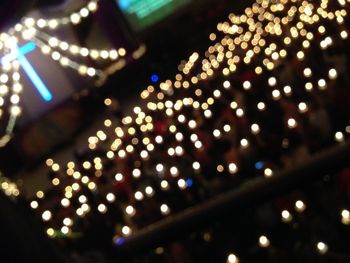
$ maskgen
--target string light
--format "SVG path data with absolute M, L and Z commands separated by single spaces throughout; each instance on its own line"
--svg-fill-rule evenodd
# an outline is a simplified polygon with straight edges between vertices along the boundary
M 105 126 L 106 139 L 103 143 L 98 136 L 88 142 L 96 146 L 104 146 L 117 154 L 113 157 L 118 166 L 115 171 L 110 172 L 101 167 L 102 177 L 108 181 L 110 174 L 114 174 L 114 179 L 106 189 L 95 182 L 93 189 L 94 194 L 108 201 L 107 196 L 111 193 L 118 197 L 115 189 L 126 188 L 131 197 L 121 203 L 117 197 L 112 205 L 121 206 L 130 221 L 127 226 L 119 227 L 116 234 L 126 236 L 136 231 L 131 218 L 143 202 L 154 202 L 162 216 L 169 215 L 174 208 L 164 194 L 173 193 L 185 193 L 190 195 L 194 187 L 190 187 L 192 178 L 200 178 L 198 170 L 205 171 L 208 166 L 203 159 L 213 157 L 207 153 L 215 148 L 207 145 L 224 142 L 228 149 L 226 153 L 218 152 L 212 172 L 220 176 L 237 174 L 247 168 L 240 157 L 251 150 L 256 150 L 257 141 L 263 141 L 269 130 L 266 126 L 276 123 L 271 112 L 277 104 L 283 109 L 282 127 L 284 138 L 281 147 L 289 148 L 290 143 L 289 133 L 298 133 L 303 127 L 303 116 L 314 108 L 308 102 L 308 97 L 317 96 L 318 92 L 325 93 L 325 89 L 332 86 L 330 80 L 336 79 L 341 72 L 335 64 L 320 73 L 308 63 L 308 58 L 313 55 L 311 41 L 317 41 L 315 36 L 322 35 L 320 47 L 332 48 L 336 40 L 327 30 L 319 32 L 319 26 L 323 22 L 333 20 L 321 16 L 317 19 L 313 16 L 317 10 L 316 4 L 312 3 L 313 8 L 298 8 L 298 5 L 309 7 L 312 2 L 305 1 L 301 2 L 284 0 L 280 7 L 272 7 L 270 1 L 258 1 L 250 11 L 246 10 L 246 17 L 231 15 L 229 21 L 218 25 L 218 31 L 211 39 L 214 43 L 210 46 L 202 59 L 196 52 L 188 60 L 181 63 L 179 72 L 174 79 L 160 83 L 159 87 L 149 86 L 139 96 L 145 101 L 139 105 L 147 105 L 134 107 L 130 115 L 123 118 L 121 124 L 113 124 Z M 300 67 L 294 67 L 292 79 L 279 77 L 280 65 L 286 62 L 287 55 L 297 58 Z M 254 62 L 253 72 L 259 81 L 253 78 L 236 81 L 231 81 L 231 76 L 240 69 L 242 63 L 252 66 Z M 268 178 L 274 175 L 277 166 L 264 161 L 257 174 Z M 292 206 L 298 214 L 306 210 L 304 201 L 298 200 Z M 281 213 L 281 220 L 287 223 L 294 219 L 290 211 L 284 209 Z M 271 241 L 265 236 L 260 236 L 258 245 L 267 248 Z M 345 140 L 346 135 L 340 130 L 334 134 L 334 140 Z M 91 53 L 79 47 L 73 51 L 88 57 Z M 227 262 L 238 262 L 238 258 L 233 254 L 227 257 Z M 206 133 L 205 121 L 211 122 L 219 120 L 209 127 L 210 132 Z M 294 74 L 303 80 L 302 84 L 294 85 Z M 206 87 L 206 83 L 210 84 L 214 77 L 214 82 L 219 78 L 219 85 Z M 290 45 L 297 45 L 298 49 L 293 55 L 289 49 Z M 281 44 L 272 43 L 275 36 L 281 38 Z M 223 107 L 227 112 L 219 111 L 222 116 L 218 116 L 217 109 Z M 130 144 L 134 145 L 135 151 L 126 150 Z M 124 177 L 119 171 L 124 166 L 129 167 L 123 171 Z M 346 212 L 341 212 L 342 218 L 346 218 Z M 257 119 L 250 119 L 255 112 Z M 67 49 L 67 45 L 61 43 L 63 49 Z M 105 100 L 106 105 L 111 104 L 110 100 Z M 266 21 L 267 27 L 261 27 Z M 101 156 L 101 163 L 106 160 Z M 299 94 L 307 94 L 306 98 Z M 53 45 L 60 45 L 54 41 Z M 97 168 L 92 165 L 91 170 Z M 156 174 L 150 177 L 149 173 Z M 113 222 L 117 225 L 122 222 Z M 96 58 L 98 53 L 93 53 Z M 65 173 L 61 168 L 60 173 Z M 96 179 L 93 174 L 91 178 Z

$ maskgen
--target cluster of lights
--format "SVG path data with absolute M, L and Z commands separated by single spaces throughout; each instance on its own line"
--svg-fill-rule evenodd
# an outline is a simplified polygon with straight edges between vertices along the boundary
M 329 248 L 328 244 L 323 241 L 319 241 L 313 244 L 316 252 L 322 255 L 326 254 L 329 250 Z M 257 243 L 260 248 L 265 249 L 269 248 L 271 246 L 271 242 L 269 238 L 269 237 L 264 234 L 265 235 L 261 235 L 258 237 L 258 241 Z M 295 212 L 299 213 L 303 213 L 306 209 L 306 204 L 302 200 L 298 200 L 294 202 L 295 206 Z M 350 222 L 350 214 L 349 210 L 344 209 L 341 211 L 342 223 L 348 225 Z M 288 210 L 283 210 L 281 214 L 282 214 L 282 219 L 281 217 L 282 222 L 287 223 L 291 222 L 293 218 L 291 214 Z M 235 254 L 230 253 L 227 257 L 227 262 L 239 262 L 238 256 Z
M 301 126 L 299 121 L 311 106 L 294 94 L 303 93 L 322 93 L 336 80 L 339 73 L 334 65 L 328 69 L 327 74 L 313 82 L 316 72 L 311 65 L 301 68 L 306 84 L 300 87 L 284 82 L 275 73 L 280 65 L 284 63 L 289 53 L 288 48 L 294 43 L 300 50 L 294 55 L 298 63 L 304 63 L 310 54 L 311 41 L 316 41 L 316 34 L 328 34 L 316 26 L 326 21 L 333 22 L 345 27 L 341 19 L 334 20 L 330 17 L 345 17 L 346 13 L 342 6 L 334 12 L 328 10 L 327 0 L 319 6 L 310 1 L 283 0 L 276 4 L 266 0 L 258 0 L 252 7 L 245 10 L 245 14 L 240 16 L 230 15 L 230 21 L 218 24 L 218 32 L 210 34 L 210 39 L 216 42 L 210 46 L 202 60 L 196 52 L 179 66 L 180 71 L 173 81 L 169 80 L 160 83 L 159 89 L 149 85 L 141 94 L 145 107 L 136 106 L 131 114 L 122 118 L 122 124 L 116 126 L 110 119 L 106 119 L 103 124 L 104 128 L 88 139 L 88 146 L 94 156 L 95 149 L 105 149 L 105 153 L 79 163 L 69 162 L 66 169 L 62 169 L 50 159 L 46 164 L 60 177 L 69 178 L 62 187 L 57 179 L 53 186 L 64 190 L 64 196 L 68 199 L 77 198 L 85 200 L 79 207 L 74 207 L 76 213 L 71 215 L 72 226 L 79 217 L 83 217 L 92 210 L 108 215 L 110 202 L 123 208 L 125 219 L 116 234 L 116 241 L 135 232 L 138 227 L 132 224 L 132 219 L 138 212 L 136 208 L 138 203 L 150 200 L 157 203 L 160 215 L 167 216 L 173 209 L 168 200 L 156 201 L 153 197 L 160 191 L 165 192 L 170 191 L 191 192 L 194 178 L 206 169 L 206 162 L 196 157 L 203 155 L 209 150 L 208 143 L 239 135 L 236 148 L 232 148 L 216 166 L 217 173 L 235 177 L 240 176 L 241 164 L 237 155 L 249 152 L 255 141 L 260 140 L 264 125 L 259 119 L 254 121 L 246 120 L 252 110 L 263 115 L 270 110 L 271 104 L 286 102 L 287 98 L 295 98 L 293 115 L 288 115 L 283 124 L 287 132 L 297 131 Z M 238 88 L 230 77 L 232 73 L 239 72 L 241 64 L 252 66 L 254 61 L 254 74 L 259 77 L 259 84 L 252 80 L 244 80 Z M 203 122 L 215 119 L 215 108 L 217 104 L 226 106 L 230 114 L 203 135 Z M 256 85 L 263 84 L 262 79 L 266 88 L 265 96 L 257 97 L 253 109 L 248 109 L 244 103 L 244 97 L 260 90 Z M 121 205 L 118 201 L 118 193 L 113 191 L 113 185 L 121 185 L 130 191 L 129 203 Z M 130 173 L 117 169 L 109 177 L 104 167 L 107 162 L 116 162 L 123 165 L 128 162 Z M 256 169 L 259 174 L 268 178 L 274 175 L 275 166 L 260 162 Z M 98 197 L 99 202 L 92 204 L 80 196 L 83 188 Z M 292 212 L 284 209 L 281 213 L 281 220 L 286 223 L 293 222 Z M 213 79 L 223 80 L 221 87 L 214 89 L 205 85 Z M 295 211 L 302 212 L 306 209 L 305 202 L 298 200 L 295 204 Z M 260 247 L 269 246 L 270 242 L 267 236 L 260 236 L 259 241 Z M 185 175 L 178 164 L 180 159 L 190 163 Z M 345 138 L 345 132 L 340 131 L 335 134 L 335 141 L 342 142 Z M 327 36 L 327 48 L 332 48 L 337 36 Z M 246 124 L 249 132 L 243 135 L 237 126 Z M 104 176 L 110 185 L 100 187 L 98 181 Z M 150 173 L 154 175 L 153 183 L 143 179 Z M 231 254 L 227 262 L 238 262 L 238 258 Z M 337 40 L 346 39 L 343 29 Z M 286 137 L 281 147 L 287 148 L 289 144 Z M 108 98 L 105 102 L 106 106 L 112 105 L 112 100 Z M 158 156 L 167 156 L 160 162 Z M 63 209 L 73 205 L 67 202 Z M 129 185 L 131 179 L 134 183 Z M 225 35 L 220 39 L 221 34 Z
M 13 198 L 15 198 L 19 196 L 20 192 L 16 184 L 5 177 L 0 173 L 0 190 L 7 196 Z
M 98 0 L 92 0 L 79 10 L 66 17 L 49 19 L 36 19 L 29 17 L 24 17 L 21 22 L 17 24 L 6 32 L 0 33 L 0 53 L 2 56 L 0 63 L 1 67 L 0 76 L 0 119 L 8 118 L 7 124 L 4 135 L 0 139 L 0 147 L 6 145 L 11 138 L 16 120 L 21 113 L 20 98 L 20 94 L 23 88 L 20 81 L 19 67 L 23 67 L 26 72 L 31 71 L 35 75 L 34 70 L 18 46 L 21 41 L 31 41 L 26 46 L 32 51 L 37 45 L 43 54 L 58 62 L 61 66 L 71 68 L 77 71 L 80 75 L 84 76 L 93 77 L 97 79 L 96 83 L 102 83 L 106 78 L 106 73 L 98 68 L 81 63 L 78 59 L 88 57 L 93 60 L 109 60 L 114 61 L 126 55 L 126 50 L 123 48 L 106 50 L 108 49 L 99 50 L 83 47 L 63 41 L 43 31 L 56 29 L 61 26 L 70 24 L 77 25 L 85 18 L 96 11 L 98 7 Z M 38 76 L 34 76 L 37 87 L 40 93 L 46 101 L 52 100 L 52 95 L 46 88 L 44 84 Z
M 25 17 L 23 20 L 23 24 L 27 27 L 34 27 L 40 29 L 44 29 L 46 28 L 52 30 L 56 29 L 62 26 L 65 26 L 71 24 L 76 25 L 80 23 L 85 19 L 91 14 L 96 12 L 98 8 L 98 4 L 99 0 L 90 0 L 86 5 L 76 12 L 73 13 L 66 17 L 45 19 L 45 18 L 36 19 L 29 17 Z

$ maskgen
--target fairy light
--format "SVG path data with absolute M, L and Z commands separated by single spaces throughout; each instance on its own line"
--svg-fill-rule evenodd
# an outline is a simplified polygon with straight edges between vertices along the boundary
M 263 235 L 259 237 L 259 245 L 260 247 L 265 248 L 269 246 L 270 245 L 270 241 L 269 240 L 266 236 Z
M 50 211 L 47 210 L 43 212 L 42 215 L 42 219 L 45 221 L 49 221 L 51 219 L 52 215 Z
M 345 209 L 344 208 L 341 212 L 341 222 L 346 225 L 349 225 L 350 223 L 350 214 L 349 210 Z
M 207 166 L 201 157 L 210 157 L 211 143 L 222 142 L 235 135 L 234 143 L 228 144 L 229 150 L 223 159 L 223 153 L 217 154 L 221 161 L 214 166 L 219 175 L 234 174 L 245 170 L 245 162 L 238 161 L 241 155 L 255 148 L 255 142 L 263 140 L 267 133 L 264 118 L 249 119 L 254 111 L 260 116 L 270 117 L 275 104 L 280 105 L 285 114 L 282 125 L 285 135 L 293 131 L 297 132 L 304 127 L 303 118 L 314 108 L 308 98 L 332 85 L 341 72 L 336 65 L 325 69 L 322 74 L 307 63 L 316 36 L 322 35 L 320 45 L 329 48 L 335 43 L 336 39 L 329 35 L 328 28 L 318 28 L 321 24 L 320 20 L 329 20 L 321 15 L 316 19 L 317 7 L 305 1 L 297 8 L 298 1 L 290 2 L 286 0 L 282 4 L 271 7 L 269 1 L 260 1 L 255 12 L 253 8 L 242 17 L 233 15 L 229 21 L 218 25 L 218 32 L 210 39 L 215 42 L 210 46 L 202 61 L 196 53 L 186 61 L 181 62 L 180 70 L 173 80 L 166 80 L 157 86 L 149 86 L 140 94 L 143 101 L 139 106 L 133 107 L 130 116 L 126 116 L 118 126 L 114 123 L 104 123 L 104 134 L 94 135 L 89 142 L 93 149 L 109 148 L 101 157 L 99 163 L 92 163 L 82 176 L 88 185 L 97 177 L 109 178 L 110 171 L 102 165 L 106 160 L 118 163 L 117 171 L 124 171 L 125 165 L 125 183 L 122 173 L 114 174 L 114 181 L 101 191 L 98 181 L 87 188 L 101 199 L 110 202 L 108 196 L 114 196 L 111 206 L 118 206 L 130 220 L 127 224 L 134 225 L 133 218 L 137 208 L 147 200 L 155 203 L 162 215 L 170 214 L 171 210 L 165 200 L 159 199 L 159 193 L 167 194 L 177 192 L 190 195 L 195 187 L 191 187 L 192 179 L 183 176 L 198 177 Z M 47 55 L 59 57 L 55 50 L 60 54 L 59 62 L 64 57 L 64 52 L 94 59 L 107 59 L 112 51 L 87 49 L 57 39 L 53 47 L 47 44 Z M 293 74 L 305 80 L 301 85 L 291 85 L 289 78 L 282 78 L 276 74 L 288 56 L 296 57 L 300 66 L 293 68 Z M 260 90 L 254 77 L 237 81 L 233 74 L 241 64 L 252 65 L 254 60 L 253 72 L 265 88 Z M 256 172 L 258 176 L 270 177 L 274 175 L 276 164 L 265 163 Z M 120 201 L 114 187 L 127 187 L 130 194 L 128 200 Z M 133 232 L 129 226 L 116 227 L 116 236 L 128 236 Z M 95 75 L 99 73 L 85 65 L 80 65 L 80 73 L 87 75 Z M 201 84 L 215 77 L 219 77 L 218 85 L 211 89 Z M 295 212 L 302 213 L 306 208 L 305 203 L 298 199 L 294 204 Z M 293 218 L 292 213 L 284 209 L 281 214 L 282 222 L 290 222 Z M 265 236 L 260 236 L 259 247 L 268 247 L 271 241 Z M 346 135 L 340 130 L 333 135 L 336 141 L 345 140 Z M 282 38 L 281 44 L 272 43 L 267 35 L 275 35 Z M 288 47 L 297 43 L 300 39 L 299 49 L 292 55 Z M 93 211 L 100 207 L 90 200 L 85 200 L 84 205 L 90 206 Z M 75 207 L 74 213 L 84 217 L 86 213 L 85 209 Z M 289 142 L 286 135 L 280 147 L 288 150 Z M 228 110 L 217 121 L 219 106 Z M 227 262 L 238 262 L 238 258 L 233 254 L 227 257 Z M 125 50 L 115 50 L 112 55 L 121 57 Z M 254 107 L 250 108 L 245 95 L 251 96 Z M 285 11 L 289 14 L 280 18 L 275 12 Z M 78 195 L 74 192 L 66 192 L 72 194 L 72 207 Z M 207 135 L 205 123 L 213 123 Z M 245 24 L 252 35 L 245 35 Z M 261 27 L 264 21 L 269 21 L 268 27 Z M 105 106 L 111 105 L 112 101 L 105 99 Z M 69 18 L 78 22 L 78 17 L 74 15 Z M 289 2 L 295 7 L 288 10 Z M 346 31 L 342 29 L 341 37 L 345 36 Z M 40 31 L 35 37 L 42 39 Z M 92 176 L 83 177 L 92 171 Z M 58 169 L 59 173 L 64 173 L 64 169 Z M 306 90 L 308 97 L 302 97 Z M 346 217 L 341 213 L 342 222 Z M 185 89 L 186 97 L 181 96 Z M 76 165 L 76 171 L 82 165 Z M 150 181 L 149 174 L 154 176 Z M 121 223 L 113 221 L 117 226 Z M 226 37 L 219 39 L 222 34 Z M 86 10 L 82 13 L 87 16 Z
M 305 211 L 306 207 L 306 206 L 303 201 L 299 200 L 295 202 L 295 207 L 296 211 L 301 212 Z
M 239 261 L 238 257 L 234 254 L 232 254 L 232 253 L 228 255 L 227 259 L 227 263 L 239 263 Z
M 282 221 L 286 223 L 291 222 L 293 218 L 289 211 L 287 210 L 283 210 L 281 214 L 282 218 Z
M 328 245 L 325 243 L 320 241 L 320 242 L 317 243 L 317 250 L 320 254 L 324 254 L 327 253 L 328 249 Z

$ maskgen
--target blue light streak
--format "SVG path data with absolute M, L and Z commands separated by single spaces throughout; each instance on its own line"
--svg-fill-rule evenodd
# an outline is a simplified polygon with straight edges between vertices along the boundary
M 16 51 L 9 54 L 5 56 L 1 59 L 1 64 L 17 59 L 25 72 L 37 90 L 45 101 L 51 101 L 53 96 L 47 87 L 37 73 L 31 64 L 25 56 L 27 54 L 35 50 L 36 46 L 34 42 L 28 42 L 28 43 L 21 47 L 16 47 Z

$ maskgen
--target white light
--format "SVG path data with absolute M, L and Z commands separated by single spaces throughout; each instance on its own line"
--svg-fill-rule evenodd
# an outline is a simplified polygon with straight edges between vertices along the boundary
M 181 146 L 177 146 L 175 149 L 176 154 L 179 156 L 181 156 L 183 153 L 183 148 Z
M 200 168 L 200 163 L 198 162 L 194 162 L 192 166 L 194 170 L 199 170 Z
M 9 78 L 7 74 L 1 74 L 0 77 L 0 82 L 4 84 L 8 82 Z
M 49 54 L 51 52 L 51 48 L 47 45 L 45 45 L 41 47 L 41 51 L 45 54 Z
M 188 124 L 189 128 L 193 129 L 196 128 L 197 124 L 196 121 L 192 120 L 190 120 Z
M 345 209 L 344 208 L 341 212 L 342 219 L 341 220 L 343 224 L 348 225 L 350 224 L 350 214 L 349 210 Z
M 136 212 L 133 206 L 129 205 L 130 206 L 127 206 L 125 210 L 127 214 L 131 216 L 135 215 Z
M 121 173 L 117 173 L 115 176 L 115 180 L 119 182 L 123 180 L 123 175 Z
M 162 204 L 160 208 L 162 214 L 165 215 L 169 214 L 170 213 L 170 209 L 169 209 L 168 205 L 164 204 Z
M 128 226 L 124 226 L 122 229 L 122 233 L 127 236 L 128 235 L 130 235 L 132 231 L 131 230 Z
M 82 204 L 87 202 L 87 199 L 85 195 L 81 195 L 81 197 L 80 195 L 78 199 L 81 204 L 82 202 Z
M 103 204 L 99 204 L 97 209 L 98 209 L 99 212 L 104 214 L 105 213 L 107 212 L 107 207 Z
M 61 201 L 61 205 L 64 207 L 68 207 L 70 205 L 70 201 L 66 198 L 63 198 Z
M 170 174 L 174 177 L 178 175 L 178 169 L 174 166 L 170 168 Z
M 229 167 L 229 172 L 232 174 L 236 173 L 238 170 L 238 168 L 236 164 L 234 163 L 230 163 L 228 167 Z
M 55 47 L 58 46 L 59 42 L 57 38 L 53 37 L 51 37 L 48 42 L 48 43 L 51 47 Z
M 56 19 L 53 19 L 49 20 L 48 24 L 51 29 L 55 29 L 58 25 L 58 21 Z
M 0 85 L 0 95 L 6 95 L 8 92 L 9 91 L 8 86 L 4 85 Z
M 285 222 L 290 222 L 292 220 L 292 216 L 288 210 L 283 210 L 281 214 L 282 216 L 282 221 Z
M 82 8 L 79 13 L 80 13 L 81 16 L 85 18 L 86 17 L 89 15 L 89 10 L 86 8 Z
M 11 96 L 10 99 L 11 103 L 14 104 L 18 104 L 20 100 L 20 97 L 16 94 L 15 94 Z
M 40 28 L 44 28 L 47 24 L 47 22 L 43 19 L 39 19 L 37 22 L 37 26 Z
M 225 132 L 230 132 L 231 130 L 231 126 L 227 124 L 226 125 L 225 124 L 223 128 Z
M 274 86 L 277 84 L 277 81 L 275 77 L 270 77 L 268 80 L 268 82 L 269 86 L 273 87 Z
M 318 86 L 321 90 L 325 89 L 327 85 L 325 80 L 324 79 L 320 79 L 318 82 Z
M 213 131 L 213 133 L 214 137 L 218 138 L 222 135 L 221 134 L 220 130 L 216 129 Z
M 78 24 L 81 20 L 81 18 L 79 14 L 75 13 L 73 13 L 70 17 L 71 22 L 74 24 Z
M 60 53 L 56 51 L 54 51 L 51 55 L 52 59 L 56 61 L 60 59 L 61 57 Z
M 307 112 L 308 109 L 306 103 L 302 102 L 298 104 L 299 113 L 300 112 L 302 113 Z
M 192 142 L 194 142 L 198 140 L 198 136 L 195 134 L 191 134 L 190 138 Z
M 289 118 L 287 122 L 289 128 L 295 128 L 297 125 L 297 123 L 295 119 L 293 118 Z
M 73 222 L 70 218 L 64 218 L 63 223 L 63 224 L 67 226 L 70 226 L 74 223 Z
M 21 108 L 17 106 L 12 106 L 10 109 L 10 111 L 11 115 L 16 116 L 20 115 L 21 113 Z
M 270 177 L 273 176 L 273 171 L 269 168 L 265 168 L 264 172 L 264 176 L 266 177 Z
M 349 210 L 343 209 L 345 210 L 342 210 L 341 214 L 343 218 L 349 218 L 350 217 L 350 213 Z
M 186 188 L 186 181 L 183 179 L 179 179 L 177 183 L 179 187 L 179 188 L 184 189 Z
M 269 239 L 265 236 L 260 236 L 259 239 L 259 246 L 265 248 L 269 246 L 270 244 L 270 243 Z
M 162 180 L 161 183 L 161 188 L 165 190 L 169 189 L 169 184 L 166 180 Z
M 119 56 L 117 51 L 115 50 L 111 50 L 110 52 L 109 50 L 109 55 L 110 59 L 114 60 L 118 58 L 118 56 Z
M 248 140 L 244 138 L 244 140 L 243 138 L 240 142 L 240 145 L 244 148 L 248 147 L 249 145 L 249 144 Z
M 95 69 L 91 67 L 90 66 L 87 70 L 87 74 L 91 77 L 95 76 L 96 74 L 96 69 Z
M 244 113 L 243 109 L 239 108 L 236 110 L 236 114 L 238 117 L 242 117 L 244 114 Z
M 212 112 L 208 109 L 204 111 L 204 115 L 206 118 L 210 118 L 212 116 Z
M 295 205 L 295 209 L 299 212 L 303 212 L 306 208 L 306 207 L 303 201 L 299 200 L 297 201 L 296 201 Z
M 285 86 L 283 89 L 283 90 L 286 95 L 290 95 L 292 91 L 291 87 L 289 86 Z
M 229 81 L 226 80 L 225 82 L 224 80 L 223 87 L 226 89 L 230 88 L 231 85 Z
M 141 172 L 140 169 L 136 168 L 134 170 L 133 168 L 132 174 L 134 178 L 139 178 L 141 176 Z
M 143 196 L 142 192 L 138 191 L 136 192 L 135 192 L 134 196 L 136 200 L 140 201 L 141 200 L 145 197 Z
M 332 68 L 331 70 L 330 68 L 328 75 L 330 79 L 336 79 L 337 77 L 337 73 L 336 69 Z
M 52 215 L 50 211 L 47 210 L 43 212 L 42 215 L 42 219 L 45 221 L 49 221 L 51 219 Z
M 110 202 L 114 202 L 116 198 L 114 194 L 112 193 L 108 193 L 106 196 L 107 201 Z
M 219 90 L 215 90 L 213 93 L 213 94 L 215 98 L 219 98 L 221 96 L 221 92 Z
M 67 234 L 69 233 L 69 228 L 67 226 L 63 226 L 61 229 L 61 232 L 66 235 Z
M 243 83 L 243 87 L 245 90 L 249 90 L 251 87 L 251 83 L 248 81 L 244 81 Z
M 254 123 L 254 124 L 251 125 L 251 130 L 253 134 L 258 134 L 260 130 L 260 129 L 259 125 Z
M 87 7 L 89 11 L 90 10 L 92 12 L 96 11 L 97 9 L 97 3 L 93 1 L 89 2 Z
M 155 139 L 156 143 L 160 144 L 164 141 L 163 140 L 162 136 L 158 135 L 158 137 L 157 135 Z
M 183 134 L 179 132 L 177 133 L 176 133 L 175 137 L 178 142 L 179 140 L 179 142 L 183 141 Z
M 59 45 L 60 48 L 65 51 L 68 50 L 69 46 L 67 42 L 61 42 Z
M 37 201 L 32 201 L 30 204 L 31 208 L 34 209 L 38 208 L 39 205 Z
M 160 173 L 164 171 L 164 166 L 161 164 L 157 164 L 156 166 L 156 170 L 159 174 Z
M 281 96 L 281 94 L 279 90 L 276 89 L 272 91 L 272 95 L 275 100 L 280 98 Z
M 257 108 L 261 111 L 265 109 L 265 104 L 266 103 L 260 102 L 257 104 Z
M 89 50 L 88 49 L 84 47 L 85 48 L 81 48 L 80 50 L 80 54 L 84 57 L 88 56 L 89 54 Z
M 231 255 L 230 253 L 227 259 L 227 263 L 239 263 L 239 260 L 236 255 L 235 255 L 231 253 Z
M 339 142 L 343 142 L 344 140 L 344 136 L 342 132 L 339 131 L 335 133 L 335 140 Z
M 153 188 L 151 186 L 147 186 L 145 189 L 145 192 L 147 196 L 153 196 L 154 192 Z
M 183 116 L 182 114 L 178 116 L 178 120 L 180 123 L 184 123 L 186 119 L 184 115 Z
M 201 141 L 196 141 L 195 144 L 194 143 L 196 149 L 198 149 L 202 148 L 203 145 Z
M 305 68 L 303 72 L 304 76 L 307 77 L 311 77 L 312 76 L 312 72 L 310 68 Z
M 320 254 L 324 254 L 328 251 L 328 247 L 327 244 L 326 244 L 323 242 L 318 242 L 317 245 L 317 250 L 318 250 Z
M 170 156 L 174 156 L 175 154 L 175 149 L 173 148 L 169 148 L 168 151 L 168 155 Z

